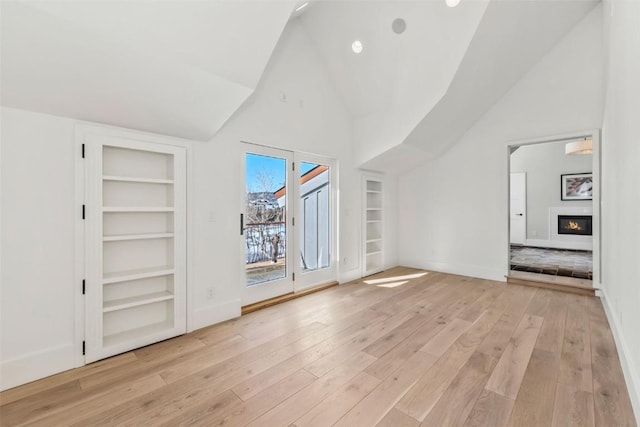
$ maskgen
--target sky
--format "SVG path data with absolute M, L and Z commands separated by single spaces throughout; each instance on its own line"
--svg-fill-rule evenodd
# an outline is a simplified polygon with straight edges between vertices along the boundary
M 283 186 L 285 182 L 286 164 L 286 159 L 248 153 L 246 155 L 246 166 L 245 171 L 248 191 L 269 191 L 274 192 Z M 300 170 L 300 176 L 317 166 L 318 165 L 312 163 L 302 162 Z M 269 188 L 267 189 L 263 188 L 266 184 Z

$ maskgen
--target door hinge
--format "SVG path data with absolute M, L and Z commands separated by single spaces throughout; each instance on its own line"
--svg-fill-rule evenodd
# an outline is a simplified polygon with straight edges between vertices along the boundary
M 82 206 L 82 219 L 85 220 L 86 218 L 86 206 L 84 203 Z
M 85 157 L 85 145 L 86 144 L 82 143 L 81 148 L 81 153 L 83 160 Z
M 86 281 L 84 278 L 82 281 L 82 295 L 85 295 L 86 291 Z
M 83 339 L 82 346 L 82 355 L 85 355 L 86 351 L 86 343 Z
M 295 281 L 295 273 L 292 273 L 292 281 Z
M 244 233 L 244 214 L 242 213 L 240 213 L 240 235 L 243 235 Z
M 295 226 L 295 217 L 292 217 L 292 226 Z
M 292 170 L 295 171 L 295 162 L 292 162 Z

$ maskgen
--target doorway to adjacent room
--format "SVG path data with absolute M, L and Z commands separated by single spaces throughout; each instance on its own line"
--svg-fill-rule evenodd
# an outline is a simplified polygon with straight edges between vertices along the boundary
M 586 132 L 582 134 L 520 143 L 509 146 L 509 277 L 572 286 L 597 288 L 599 276 L 599 250 L 600 246 L 599 225 L 599 132 Z

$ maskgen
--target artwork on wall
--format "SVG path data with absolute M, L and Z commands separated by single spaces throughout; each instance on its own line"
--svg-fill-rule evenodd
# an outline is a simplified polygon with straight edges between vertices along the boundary
M 574 200 L 592 200 L 593 194 L 593 190 L 592 173 L 583 173 L 579 174 L 565 174 L 561 175 L 561 200 L 565 201 Z

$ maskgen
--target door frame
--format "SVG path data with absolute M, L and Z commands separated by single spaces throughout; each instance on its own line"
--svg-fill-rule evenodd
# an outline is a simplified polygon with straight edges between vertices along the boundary
M 295 212 L 292 208 L 293 191 L 287 191 L 285 205 L 286 236 L 285 253 L 285 278 L 260 283 L 247 287 L 246 282 L 246 259 L 244 227 L 246 223 L 241 219 L 240 248 L 240 299 L 242 307 L 290 293 L 294 291 L 294 271 L 295 266 L 291 264 L 293 259 L 292 255 L 295 237 L 295 230 L 293 226 L 295 219 Z M 259 155 L 284 159 L 286 172 L 285 177 L 285 189 L 291 188 L 295 179 L 292 167 L 294 160 L 294 151 L 287 150 L 246 142 L 241 142 L 240 159 L 240 185 L 240 214 L 242 218 L 246 218 L 246 154 L 250 153 Z
M 543 143 L 564 142 L 586 138 L 591 138 L 593 146 L 592 159 L 593 188 L 592 207 L 592 230 L 593 248 L 592 252 L 593 260 L 593 277 L 592 282 L 594 289 L 601 289 L 601 269 L 602 271 L 601 256 L 601 210 L 602 205 L 601 192 L 601 129 L 591 129 L 546 137 L 534 138 L 522 140 L 518 140 L 507 143 L 506 150 L 507 168 L 506 213 L 507 232 L 506 237 L 506 258 L 505 260 L 507 275 L 510 269 L 510 186 L 511 154 L 516 148 L 529 145 L 534 145 Z

